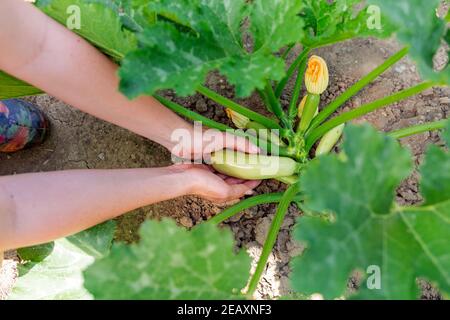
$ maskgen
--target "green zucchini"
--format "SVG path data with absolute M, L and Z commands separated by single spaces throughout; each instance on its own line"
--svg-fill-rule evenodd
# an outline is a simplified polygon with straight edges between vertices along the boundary
M 222 150 L 212 154 L 211 163 L 215 170 L 223 174 L 233 177 L 248 180 L 259 180 L 277 178 L 291 176 L 297 173 L 300 168 L 300 164 L 290 158 L 284 157 L 267 156 L 252 154 L 247 154 L 230 150 Z

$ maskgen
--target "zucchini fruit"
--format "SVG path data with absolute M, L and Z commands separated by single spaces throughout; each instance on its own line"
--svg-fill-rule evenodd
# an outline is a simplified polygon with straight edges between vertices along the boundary
M 300 168 L 300 164 L 290 158 L 286 157 L 267 156 L 254 154 L 249 154 L 228 150 L 221 150 L 212 154 L 211 159 L 211 164 L 215 170 L 223 174 L 233 177 L 248 180 L 258 180 L 278 178 L 291 176 L 297 173 Z

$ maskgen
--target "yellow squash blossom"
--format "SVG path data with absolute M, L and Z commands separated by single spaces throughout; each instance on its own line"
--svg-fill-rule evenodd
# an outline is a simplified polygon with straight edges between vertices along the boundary
M 225 109 L 227 115 L 229 119 L 231 119 L 235 126 L 239 129 L 245 129 L 250 120 L 250 119 L 237 112 L 234 111 L 228 108 Z
M 308 62 L 308 67 L 305 76 L 305 84 L 307 89 L 309 93 L 314 94 L 320 95 L 325 91 L 328 86 L 329 80 L 329 74 L 327 64 L 321 57 L 313 55 Z

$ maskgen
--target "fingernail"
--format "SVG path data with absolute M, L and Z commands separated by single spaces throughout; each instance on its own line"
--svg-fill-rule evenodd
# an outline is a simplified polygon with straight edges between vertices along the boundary
M 245 195 L 249 196 L 254 194 L 254 191 L 250 190 L 246 192 L 245 191 Z

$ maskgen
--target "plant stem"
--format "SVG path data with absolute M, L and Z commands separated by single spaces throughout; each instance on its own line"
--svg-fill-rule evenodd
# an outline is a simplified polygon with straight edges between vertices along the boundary
M 281 199 L 279 204 L 273 221 L 270 228 L 265 242 L 263 247 L 262 252 L 255 271 L 250 280 L 247 292 L 247 296 L 253 296 L 265 267 L 270 254 L 274 246 L 280 229 L 289 206 L 294 199 L 299 190 L 299 184 L 297 183 L 290 186 L 284 194 Z
M 297 175 L 291 175 L 293 176 L 281 177 L 275 179 L 285 184 L 290 185 L 291 185 L 298 182 L 299 180 L 299 176 Z
M 288 129 L 292 129 L 292 127 L 289 122 L 287 118 L 277 97 L 276 97 L 271 84 L 270 81 L 267 81 L 265 92 L 272 109 L 277 118 L 280 119 L 281 122 L 284 127 Z
M 244 200 L 240 202 L 225 210 L 219 214 L 207 221 L 207 223 L 213 224 L 217 224 L 221 223 L 242 211 L 255 206 L 262 204 L 275 203 L 279 202 L 282 198 L 284 193 L 272 193 L 270 194 L 264 194 L 251 197 Z M 296 195 L 294 199 L 296 201 L 301 201 L 302 197 L 300 195 Z
M 412 126 L 389 132 L 388 135 L 396 139 L 399 139 L 418 134 L 425 132 L 437 130 L 442 129 L 444 129 L 449 120 L 447 119 L 446 119 L 438 121 Z
M 364 105 L 358 108 L 342 114 L 326 122 L 311 132 L 306 139 L 306 150 L 309 151 L 316 141 L 329 131 L 334 128 L 342 124 L 391 104 L 405 99 L 417 94 L 431 87 L 436 83 L 429 81 L 420 84 L 387 97 L 375 101 Z
M 273 113 L 273 112 L 272 108 L 264 91 L 262 90 L 258 90 L 258 93 L 260 97 L 264 103 L 264 106 L 265 104 L 267 110 L 272 113 Z
M 210 128 L 216 129 L 222 131 L 233 130 L 233 129 L 221 123 L 212 120 L 186 108 L 178 104 L 163 97 L 158 95 L 154 95 L 154 98 L 158 100 L 162 104 L 171 110 L 193 121 L 197 121 Z
M 258 122 L 264 126 L 269 129 L 281 129 L 281 126 L 277 122 L 247 108 L 229 99 L 224 97 L 209 89 L 203 86 L 199 86 L 197 89 L 198 92 L 214 101 L 219 104 L 241 114 L 254 121 Z
M 310 48 L 304 48 L 302 52 L 294 61 L 288 69 L 285 77 L 280 81 L 275 90 L 275 95 L 278 99 L 280 97 L 282 93 L 288 82 L 299 66 L 302 61 L 308 54 L 310 50 Z
M 298 72 L 294 88 L 294 90 L 290 103 L 288 110 L 288 116 L 290 121 L 292 125 L 296 117 L 298 112 L 297 113 L 298 101 L 300 96 L 300 92 L 302 87 L 304 73 L 305 73 L 307 65 L 307 60 L 306 58 L 309 52 L 309 49 L 305 48 L 303 52 L 302 53 L 303 57 L 298 68 Z
M 286 49 L 281 56 L 281 57 L 283 60 L 286 59 L 286 58 L 293 48 L 294 48 L 295 44 L 294 42 L 293 44 L 289 45 Z
M 310 131 L 314 129 L 320 125 L 323 121 L 331 115 L 341 106 L 361 90 L 389 68 L 400 60 L 408 53 L 409 49 L 406 47 L 399 51 L 395 54 L 389 58 L 383 63 L 357 82 L 338 97 L 321 111 L 311 124 Z

